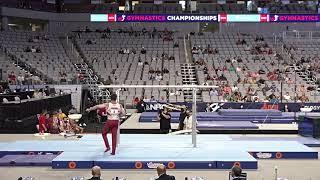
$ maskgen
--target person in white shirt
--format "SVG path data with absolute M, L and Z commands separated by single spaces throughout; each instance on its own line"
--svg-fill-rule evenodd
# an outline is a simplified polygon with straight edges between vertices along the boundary
M 155 78 L 157 81 L 161 81 L 162 79 L 162 78 L 161 74 L 157 74 Z
M 291 100 L 291 95 L 290 97 L 289 92 L 286 92 L 285 96 L 284 94 L 283 97 L 287 102 Z
M 36 49 L 33 45 L 31 48 L 31 52 L 34 53 L 36 52 Z
M 25 80 L 25 77 L 20 73 L 17 78 L 19 85 L 22 85 Z
M 187 110 L 187 116 L 185 117 L 184 124 L 184 130 L 191 130 L 192 128 L 192 120 L 193 122 L 192 112 L 189 110 Z M 197 125 L 197 120 L 196 123 Z
M 9 102 L 7 98 L 3 98 L 2 101 L 4 103 L 8 103 Z
M 218 96 L 218 91 L 215 89 L 211 89 L 209 93 L 210 96 Z
M 233 93 L 234 92 L 238 90 L 238 88 L 235 83 L 234 86 L 231 87 Z

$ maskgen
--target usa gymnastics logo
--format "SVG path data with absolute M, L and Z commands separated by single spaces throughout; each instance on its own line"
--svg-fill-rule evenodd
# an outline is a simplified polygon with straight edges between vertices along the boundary
M 269 21 L 276 22 L 279 20 L 279 16 L 278 15 L 275 15 L 269 19 L 271 20 Z
M 124 15 L 122 15 L 119 17 L 118 17 L 117 21 L 124 22 L 126 18 L 126 15 L 122 14 Z
M 271 153 L 264 153 L 258 152 L 260 153 L 256 153 L 256 156 L 261 159 L 269 159 L 273 156 L 272 155 Z
M 155 169 L 159 166 L 164 164 L 161 163 L 157 163 L 149 162 L 148 164 L 147 162 L 147 167 L 151 169 Z

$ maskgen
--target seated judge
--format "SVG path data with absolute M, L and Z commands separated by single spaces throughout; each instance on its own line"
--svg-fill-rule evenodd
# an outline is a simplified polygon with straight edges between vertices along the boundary
M 157 171 L 158 177 L 156 180 L 175 180 L 175 178 L 176 177 L 172 176 L 166 174 L 166 169 L 165 165 L 160 165 L 157 167 Z
M 242 174 L 242 169 L 238 166 L 233 166 L 231 170 L 231 174 L 232 180 L 246 180 L 246 177 L 243 177 Z
M 88 179 L 89 180 L 101 180 L 101 168 L 98 166 L 94 166 L 92 169 L 92 178 Z

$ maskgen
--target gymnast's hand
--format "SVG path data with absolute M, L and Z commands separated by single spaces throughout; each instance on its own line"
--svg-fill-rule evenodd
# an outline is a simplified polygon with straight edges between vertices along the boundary
M 89 107 L 88 109 L 87 107 L 86 112 L 90 112 L 91 111 Z

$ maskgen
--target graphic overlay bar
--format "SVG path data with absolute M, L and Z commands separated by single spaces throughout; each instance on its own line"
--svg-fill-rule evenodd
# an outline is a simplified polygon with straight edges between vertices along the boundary
M 90 14 L 90 22 L 212 22 L 229 23 L 227 22 L 234 23 L 254 23 L 277 22 L 320 22 L 320 14 L 228 14 L 223 13 L 219 14 Z
M 90 16 L 91 21 L 98 22 L 218 22 L 218 16 L 217 14 L 209 15 L 211 14 L 201 15 L 196 15 L 176 14 L 91 14 L 91 18 Z

